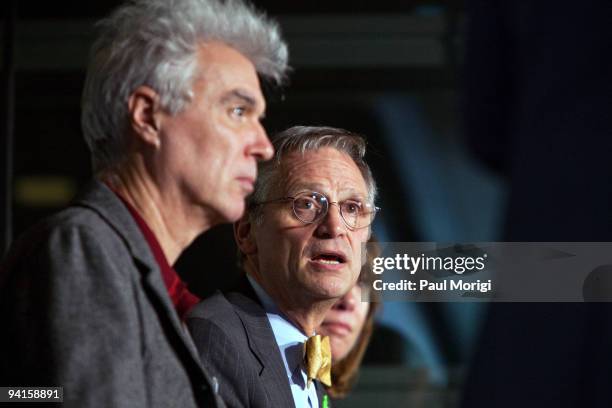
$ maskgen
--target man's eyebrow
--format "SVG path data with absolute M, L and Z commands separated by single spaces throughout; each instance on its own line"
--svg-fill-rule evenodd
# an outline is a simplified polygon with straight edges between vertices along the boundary
M 238 99 L 242 101 L 246 104 L 252 109 L 255 109 L 259 104 L 256 98 L 247 92 L 239 89 L 236 89 L 231 91 L 224 96 L 221 101 L 222 103 L 226 103 L 234 99 Z M 265 105 L 259 118 L 260 120 L 265 118 L 265 114 Z
M 328 195 L 327 194 L 326 187 L 322 184 L 305 182 L 298 184 L 291 188 L 292 194 L 296 194 L 300 192 L 307 191 L 313 191 Z M 367 198 L 367 193 L 365 194 L 357 189 L 353 188 L 348 188 L 341 190 L 341 193 L 358 198 L 364 200 Z
M 233 99 L 239 99 L 251 106 L 255 106 L 259 104 L 254 97 L 247 93 L 239 89 L 235 89 L 226 94 L 222 99 L 222 102 L 226 102 Z

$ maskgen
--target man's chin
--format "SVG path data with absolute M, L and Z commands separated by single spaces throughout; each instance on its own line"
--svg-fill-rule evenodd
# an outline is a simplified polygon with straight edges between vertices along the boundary
M 239 199 L 241 200 L 232 205 L 228 205 L 218 208 L 215 212 L 216 216 L 212 223 L 211 227 L 215 225 L 229 223 L 233 223 L 239 220 L 243 215 L 246 207 L 243 199 Z
M 231 223 L 238 222 L 236 221 L 240 220 L 243 215 L 245 210 L 245 206 L 241 204 L 240 208 L 236 209 L 235 209 L 227 214 L 226 219 L 224 222 Z
M 330 282 L 324 285 L 319 284 L 316 289 L 317 297 L 321 300 L 337 301 L 345 295 L 350 289 L 349 285 L 334 283 L 335 282 Z

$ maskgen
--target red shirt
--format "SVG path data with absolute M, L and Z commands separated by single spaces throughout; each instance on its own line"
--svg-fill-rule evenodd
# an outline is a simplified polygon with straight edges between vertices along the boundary
M 115 192 L 127 208 L 139 227 L 147 242 L 161 271 L 162 277 L 170 297 L 181 320 L 183 320 L 188 312 L 195 304 L 199 303 L 200 299 L 189 291 L 186 285 L 180 278 L 176 271 L 170 266 L 164 253 L 157 239 L 152 231 L 134 207 L 125 200 L 116 192 Z

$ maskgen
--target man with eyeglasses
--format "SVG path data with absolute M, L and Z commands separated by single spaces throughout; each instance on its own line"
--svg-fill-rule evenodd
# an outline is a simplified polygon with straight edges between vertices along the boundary
M 351 289 L 357 280 L 362 263 L 362 245 L 370 236 L 370 226 L 378 209 L 374 204 L 376 188 L 370 169 L 364 160 L 365 142 L 362 137 L 342 129 L 297 126 L 278 134 L 273 141 L 276 154 L 272 161 L 261 164 L 255 190 L 248 200 L 246 214 L 234 226 L 235 238 L 241 254 L 241 264 L 246 273 L 236 289 L 226 293 L 218 293 L 195 307 L 187 321 L 203 362 L 221 381 L 220 393 L 229 407 L 327 407 L 329 403 L 320 382 L 328 383 L 330 366 L 329 339 L 313 335 L 332 305 Z

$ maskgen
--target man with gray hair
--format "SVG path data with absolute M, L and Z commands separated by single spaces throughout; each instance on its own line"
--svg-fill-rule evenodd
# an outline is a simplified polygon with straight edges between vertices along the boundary
M 281 84 L 287 69 L 287 50 L 276 24 L 241 0 L 131 0 L 98 25 L 99 34 L 93 46 L 82 102 L 82 124 L 96 178 L 67 209 L 37 225 L 15 244 L 0 274 L 0 313 L 4 330 L 0 342 L 0 385 L 63 387 L 64 406 L 161 407 L 217 406 L 222 404 L 216 392 L 219 383 L 199 364 L 197 352 L 180 319 L 198 299 L 190 293 L 171 266 L 195 237 L 218 223 L 238 221 L 245 208 L 244 198 L 253 190 L 259 160 L 270 159 L 274 151 L 260 122 L 266 107 L 257 75 Z
M 201 303 L 192 310 L 187 322 L 203 362 L 215 376 L 221 379 L 219 392 L 230 407 L 325 407 L 329 404 L 319 381 L 330 385 L 331 358 L 328 339 L 312 336 L 334 303 L 349 291 L 357 281 L 362 263 L 361 248 L 370 235 L 370 226 L 378 209 L 374 205 L 376 186 L 368 165 L 364 162 L 365 142 L 363 138 L 345 130 L 325 127 L 293 127 L 274 137 L 275 159 L 260 165 L 260 175 L 253 193 L 248 200 L 246 213 L 234 226 L 236 241 L 242 256 L 242 267 L 246 273 L 236 289 L 223 294 L 219 293 Z

